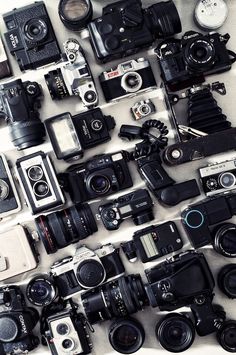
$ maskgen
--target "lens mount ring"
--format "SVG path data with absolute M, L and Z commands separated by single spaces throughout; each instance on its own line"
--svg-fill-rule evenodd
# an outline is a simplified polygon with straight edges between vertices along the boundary
M 77 31 L 81 30 L 86 27 L 88 23 L 92 20 L 93 13 L 93 9 L 91 0 L 60 0 L 58 8 L 59 16 L 63 24 L 69 29 L 73 31 Z
M 4 180 L 0 179 L 0 201 L 4 201 L 9 195 L 10 190 L 9 187 L 9 186 Z
M 225 223 L 216 227 L 214 231 L 215 236 L 214 237 L 214 249 L 220 254 L 226 257 L 236 257 L 236 225 L 232 223 Z
M 34 19 L 30 19 L 24 26 L 24 34 L 27 40 L 28 40 L 32 43 L 36 44 L 42 42 L 46 37 L 48 33 L 48 27 L 45 21 L 39 18 L 32 18 Z
M 198 72 L 204 72 L 205 70 L 213 65 L 215 61 L 215 55 L 216 55 L 214 46 L 211 41 L 207 39 L 204 37 L 198 37 L 193 40 L 189 41 L 186 46 L 184 52 L 184 57 L 186 62 L 190 69 L 195 71 Z
M 71 216 L 77 231 L 77 239 L 81 240 L 86 238 L 94 233 L 98 231 L 97 224 L 90 207 L 88 203 L 84 203 L 83 205 L 76 205 L 71 207 L 70 210 Z M 79 239 L 78 237 L 79 234 Z
M 122 76 L 121 81 L 121 87 L 128 93 L 135 93 L 140 90 L 143 84 L 143 81 L 141 75 L 137 72 L 135 72 L 129 71 Z

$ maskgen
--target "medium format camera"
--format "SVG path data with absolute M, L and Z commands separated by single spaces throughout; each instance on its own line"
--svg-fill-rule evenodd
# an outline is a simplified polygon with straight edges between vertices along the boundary
M 45 135 L 45 129 L 43 124 L 40 120 L 38 110 L 41 106 L 40 102 L 42 95 L 42 91 L 39 83 L 27 81 L 23 83 L 21 79 L 17 79 L 17 80 L 0 85 L 0 104 L 1 116 L 6 120 L 9 125 L 11 138 L 14 145 L 20 150 L 32 147 L 43 143 Z
M 213 196 L 219 193 L 226 193 L 232 190 L 236 189 L 236 160 L 232 160 L 218 163 L 199 169 L 199 171 L 201 178 L 203 189 L 207 197 L 208 196 Z
M 149 284 L 145 286 L 150 305 L 154 308 L 158 306 L 161 311 L 172 311 L 185 306 L 190 306 L 194 316 L 196 329 L 199 335 L 202 336 L 215 332 L 222 324 L 221 315 L 217 313 L 212 304 L 214 283 L 214 279 L 207 262 L 203 254 L 192 251 L 187 251 L 167 260 L 153 268 L 145 271 Z
M 15 286 L 5 286 L 0 288 L 0 354 L 15 354 L 28 353 L 28 351 L 34 350 L 39 344 L 39 339 L 32 332 L 39 319 L 39 315 L 35 308 L 26 307 L 24 297 L 19 287 Z
M 75 309 L 70 309 L 55 314 L 48 317 L 46 321 L 48 329 L 45 333 L 47 343 L 52 355 L 73 354 L 79 355 L 80 354 L 89 354 L 92 349 L 92 345 L 89 334 L 87 323 L 85 318 L 83 314 L 77 313 Z
M 1 79 L 12 76 L 12 71 L 10 65 L 10 63 L 8 59 L 7 54 L 5 50 L 5 48 L 2 40 L 0 36 L 0 79 Z
M 168 85 L 170 89 L 174 91 L 205 81 L 204 76 L 223 72 L 230 70 L 233 62 L 231 55 L 232 52 L 227 50 L 226 45 L 230 37 L 228 34 L 224 35 L 224 36 L 218 33 L 213 33 L 205 35 L 194 31 L 190 31 L 185 33 L 181 40 L 174 39 L 161 43 L 157 48 L 157 54 L 163 80 Z
M 10 230 L 0 234 L 1 245 L 0 258 L 0 281 L 2 281 L 15 276 L 21 274 L 25 273 L 36 268 L 38 264 L 39 259 L 38 254 L 35 248 L 35 243 L 33 239 L 30 235 L 27 230 L 20 225 L 17 225 Z
M 36 214 L 46 210 L 49 210 L 60 206 L 64 204 L 65 200 L 60 187 L 52 164 L 48 155 L 41 151 L 20 158 L 16 161 L 16 165 L 19 181 L 25 196 L 26 203 L 31 210 L 32 214 Z
M 74 257 L 68 257 L 53 264 L 51 268 L 51 271 L 53 275 L 61 296 L 65 299 L 71 298 L 78 293 L 95 287 L 100 285 L 106 281 L 124 274 L 125 270 L 119 255 L 119 248 L 115 249 L 111 244 L 107 244 L 94 251 L 90 250 L 85 245 L 77 249 Z
M 45 121 L 45 125 L 48 133 L 55 153 L 58 159 L 68 160 L 82 158 L 84 150 L 94 147 L 110 140 L 110 136 L 109 131 L 115 128 L 115 119 L 111 116 L 104 116 L 100 108 L 96 108 L 73 116 L 68 112 L 50 118 Z
M 148 60 L 144 58 L 139 58 L 136 60 L 132 60 L 119 64 L 116 68 L 111 70 L 107 72 L 103 72 L 99 77 L 99 79 L 105 98 L 107 102 L 117 101 L 125 97 L 135 96 L 138 93 L 145 92 L 156 88 L 157 84 L 150 64 Z
M 8 31 L 5 35 L 5 37 L 10 53 L 15 56 L 21 71 L 29 69 L 35 69 L 50 63 L 56 62 L 61 58 L 61 54 L 53 28 L 44 3 L 43 0 L 32 4 L 9 12 L 3 15 L 3 18 Z
M 79 43 L 76 39 L 68 39 L 64 44 L 65 51 L 68 63 L 63 66 L 52 71 L 45 75 L 45 79 L 50 93 L 53 100 L 60 100 L 66 97 L 75 95 L 80 97 L 84 106 L 90 108 L 96 106 L 98 102 L 98 94 L 96 90 L 91 71 L 87 62 L 82 48 Z
M 67 169 L 65 173 L 61 174 L 59 178 L 65 191 L 69 192 L 72 201 L 76 204 L 92 199 L 103 197 L 120 191 L 121 190 L 132 187 L 133 185 L 132 179 L 127 164 L 128 158 L 126 152 L 123 151 L 111 154 L 99 155 L 88 161 L 77 165 L 73 165 Z
M 3 218 L 12 214 L 19 212 L 21 209 L 21 205 L 14 181 L 12 176 L 6 159 L 4 155 L 0 153 L 0 218 Z
M 180 235 L 176 225 L 174 222 L 167 222 L 160 225 L 153 225 L 149 227 L 145 228 L 134 233 L 133 240 L 121 244 L 123 250 L 127 257 L 130 262 L 136 262 L 138 255 L 143 263 L 149 262 L 178 250 L 183 247 L 183 242 Z
M 153 210 L 153 202 L 148 191 L 144 189 L 139 189 L 139 190 L 123 195 L 116 199 L 112 202 L 104 205 L 99 206 L 99 211 L 101 219 L 104 225 L 107 230 L 115 230 L 119 229 L 120 224 L 127 218 L 132 217 L 133 221 L 135 225 L 140 225 L 148 222 L 154 219 Z
M 142 100 L 138 102 L 131 108 L 131 112 L 134 119 L 135 120 L 139 120 L 143 118 L 145 118 L 155 113 L 156 111 L 156 109 L 154 103 L 149 99 L 145 100 Z
M 171 36 L 182 31 L 180 19 L 176 8 L 173 1 L 161 2 L 155 4 L 146 9 L 142 9 L 142 4 L 141 0 L 131 0 L 127 1 L 123 0 L 110 4 L 103 8 L 103 12 L 102 17 L 96 19 L 88 25 L 92 47 L 98 61 L 105 62 L 126 56 L 135 54 L 142 49 L 151 46 L 156 38 L 163 38 Z
M 96 221 L 93 215 L 89 204 L 85 203 L 85 204 L 76 205 L 60 211 L 57 211 L 46 216 L 42 215 L 36 218 L 35 221 L 37 229 L 39 236 L 43 243 L 46 250 L 47 254 L 51 254 L 56 252 L 60 249 L 68 246 L 73 243 L 76 243 L 86 238 L 94 233 L 98 231 Z

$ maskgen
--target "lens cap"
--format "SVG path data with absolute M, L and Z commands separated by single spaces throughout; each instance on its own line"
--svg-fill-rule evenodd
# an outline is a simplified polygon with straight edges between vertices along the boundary
M 228 9 L 227 5 L 224 0 L 200 0 L 195 8 L 194 17 L 196 23 L 201 29 L 208 30 L 213 30 L 217 29 L 223 25 L 227 18 L 228 14 Z
M 92 20 L 93 13 L 93 9 L 92 4 L 90 0 L 61 0 L 59 4 L 59 6 L 58 10 L 60 18 L 64 25 L 69 29 L 73 31 L 78 31 L 86 27 L 88 23 Z
M 216 229 L 212 232 L 215 234 L 214 243 L 214 247 L 217 252 L 222 255 L 226 257 L 236 257 L 236 225 L 231 223 L 227 223 L 217 226 Z
M 142 346 L 144 342 L 145 338 L 145 333 L 143 328 L 141 324 L 137 321 L 133 319 L 129 318 L 127 319 L 121 319 L 112 324 L 109 333 L 109 339 L 110 343 L 115 350 L 120 353 L 125 354 L 131 354 L 138 351 Z
M 227 296 L 232 299 L 236 298 L 236 264 L 228 264 L 221 269 L 218 275 L 218 285 L 221 291 Z
M 79 282 L 83 287 L 88 288 L 96 287 L 97 286 L 103 282 L 105 277 L 105 271 L 103 265 L 99 262 L 95 260 L 89 259 L 80 264 L 78 267 L 77 272 L 77 277 L 79 281 Z
M 230 320 L 230 321 L 225 322 L 217 334 L 217 339 L 220 345 L 221 345 L 223 349 L 229 352 L 236 352 L 236 321 L 234 321 Z

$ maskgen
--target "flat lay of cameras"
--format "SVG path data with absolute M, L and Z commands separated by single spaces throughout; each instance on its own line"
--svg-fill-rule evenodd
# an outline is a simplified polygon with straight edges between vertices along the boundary
M 59 27 L 71 35 L 64 43 L 59 43 L 44 1 L 30 2 L 2 14 L 5 28 L 0 45 L 0 107 L 1 129 L 7 127 L 9 139 L 15 150 L 15 160 L 9 158 L 7 151 L 0 154 L 0 354 L 50 353 L 54 355 L 75 355 L 96 352 L 96 333 L 99 326 L 105 329 L 105 341 L 111 344 L 111 350 L 124 354 L 134 353 L 145 347 L 146 324 L 136 318 L 136 314 L 150 310 L 155 326 L 156 351 L 181 352 L 194 348 L 197 336 L 202 338 L 214 334 L 214 344 L 223 351 L 236 352 L 236 319 L 219 304 L 215 302 L 216 284 L 223 300 L 228 298 L 233 309 L 236 296 L 236 240 L 236 225 L 231 220 L 236 214 L 236 157 L 224 160 L 216 154 L 234 152 L 236 148 L 236 131 L 219 103 L 229 88 L 221 81 L 211 81 L 211 76 L 228 72 L 233 68 L 236 56 L 230 45 L 230 34 L 220 33 L 220 28 L 232 17 L 226 0 L 195 0 L 193 15 L 196 30 L 189 29 L 184 33 L 182 29 L 185 14 L 178 11 L 175 0 L 154 0 L 147 6 L 144 0 L 121 0 L 99 5 L 100 17 L 94 14 L 94 0 L 53 0 L 52 5 Z M 83 108 L 75 114 L 63 111 L 48 118 L 43 118 L 40 112 L 43 96 L 58 104 L 77 98 Z M 210 248 L 217 260 L 224 260 L 218 274 L 214 274 L 205 251 Z M 174 218 L 161 223 L 155 209 L 161 207 L 167 212 L 178 204 Z M 159 89 L 168 117 L 161 119 L 160 108 L 151 95 Z M 111 147 L 115 134 L 118 139 L 120 149 L 97 155 L 95 147 Z M 119 124 L 119 117 L 113 117 L 113 109 L 121 105 L 127 109 L 125 124 Z M 31 211 L 33 228 L 19 218 L 23 210 Z M 43 68 L 46 72 L 39 81 L 24 80 L 24 75 L 29 72 L 32 78 Z M 100 233 L 100 245 L 86 243 L 86 238 Z M 101 68 L 97 83 L 93 74 L 92 58 Z M 130 219 L 136 230 L 131 236 L 126 229 L 126 219 Z M 111 240 L 119 230 L 123 231 L 122 243 L 117 244 Z M 194 170 L 198 178 L 186 179 L 186 166 Z M 182 168 L 182 181 L 175 182 L 176 170 Z M 11 63 L 17 63 L 22 74 L 18 78 Z M 1 227 L 15 218 L 19 220 L 9 228 Z M 73 248 L 62 258 L 58 257 L 65 247 Z M 110 242 L 101 239 L 105 230 L 109 232 Z M 50 155 L 43 147 L 47 139 L 51 147 Z M 194 169 L 195 159 L 203 161 L 200 168 Z M 43 267 L 47 256 L 52 261 L 49 268 Z M 217 157 L 216 163 L 210 165 L 206 158 Z M 107 104 L 99 107 L 101 93 Z M 136 177 L 144 184 L 136 188 Z M 152 64 L 149 58 L 150 50 L 155 60 Z M 172 131 L 174 142 L 170 143 L 169 135 Z M 186 238 L 189 244 L 188 250 L 184 249 Z M 82 43 L 90 48 L 89 56 Z M 158 80 L 155 73 L 159 70 L 161 75 Z M 144 57 L 139 55 L 139 51 L 146 52 Z M 127 140 L 132 148 L 126 149 Z M 144 272 L 138 273 L 139 264 Z M 89 151 L 94 154 L 86 159 Z M 57 166 L 67 166 L 64 170 Z

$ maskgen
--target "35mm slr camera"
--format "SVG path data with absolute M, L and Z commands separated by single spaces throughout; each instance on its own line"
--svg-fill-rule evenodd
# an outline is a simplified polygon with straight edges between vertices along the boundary
M 98 286 L 106 281 L 124 274 L 125 270 L 119 255 L 119 249 L 115 249 L 111 244 L 107 244 L 98 249 L 93 251 L 84 246 L 77 249 L 74 257 L 68 257 L 53 264 L 51 268 L 51 271 L 53 275 L 61 296 L 65 299 L 67 299 L 78 293 Z

